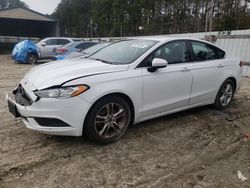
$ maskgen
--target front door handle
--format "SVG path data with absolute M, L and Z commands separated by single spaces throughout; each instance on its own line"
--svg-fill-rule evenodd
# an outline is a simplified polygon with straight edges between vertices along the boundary
M 190 69 L 186 67 L 182 69 L 181 72 L 189 72 L 190 70 Z

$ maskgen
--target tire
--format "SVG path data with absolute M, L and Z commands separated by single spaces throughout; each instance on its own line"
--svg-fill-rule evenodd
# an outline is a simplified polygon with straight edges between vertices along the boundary
M 85 122 L 83 126 L 83 135 L 87 137 L 90 140 L 96 142 L 100 144 L 107 144 L 115 142 L 123 136 L 127 129 L 130 123 L 131 117 L 131 110 L 127 102 L 122 98 L 118 96 L 108 96 L 102 99 L 101 99 L 94 104 L 88 113 Z
M 38 55 L 33 53 L 29 53 L 27 57 L 27 63 L 29 64 L 33 64 L 37 63 L 38 59 Z
M 227 108 L 231 103 L 233 99 L 235 92 L 235 83 L 230 79 L 229 79 L 224 82 L 223 83 L 218 92 L 214 103 L 214 107 L 219 110 Z

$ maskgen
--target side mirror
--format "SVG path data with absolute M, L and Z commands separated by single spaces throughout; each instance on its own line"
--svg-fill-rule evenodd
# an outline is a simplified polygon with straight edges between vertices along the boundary
M 46 46 L 46 45 L 45 41 L 43 44 L 42 42 L 42 46 Z
M 163 68 L 167 67 L 168 63 L 165 59 L 155 58 L 154 58 L 152 62 L 152 66 L 148 68 L 149 73 L 150 72 L 154 72 L 159 69 L 162 68 Z

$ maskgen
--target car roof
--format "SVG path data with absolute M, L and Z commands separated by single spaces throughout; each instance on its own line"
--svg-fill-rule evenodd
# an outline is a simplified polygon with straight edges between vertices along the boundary
M 187 37 L 182 37 L 166 36 L 140 36 L 138 37 L 130 37 L 127 39 L 133 39 L 148 40 L 152 40 L 161 42 L 165 41 L 178 40 L 194 40 L 207 42 L 205 41 L 200 39 Z
M 201 42 L 209 44 L 214 46 L 218 48 L 220 48 L 216 46 L 216 45 L 203 39 L 199 39 L 190 37 L 183 37 L 167 36 L 162 35 L 158 36 L 144 36 L 134 37 L 130 37 L 127 39 L 142 40 L 151 40 L 161 42 L 165 42 L 177 40 L 189 40 Z
M 47 37 L 41 40 L 48 39 L 67 39 L 72 41 L 72 39 L 71 38 L 63 37 Z

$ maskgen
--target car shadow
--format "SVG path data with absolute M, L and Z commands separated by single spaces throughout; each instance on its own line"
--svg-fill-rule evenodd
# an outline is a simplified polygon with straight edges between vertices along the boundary
M 202 106 L 204 107 L 199 107 L 168 115 L 153 119 L 142 122 L 137 124 L 131 125 L 128 128 L 124 136 L 119 140 L 118 139 L 118 143 L 136 136 L 139 135 L 143 135 L 143 133 L 147 130 L 146 132 L 152 132 L 150 131 L 151 129 L 153 133 L 156 129 L 161 129 L 161 131 L 171 128 L 173 126 L 178 126 L 178 124 L 173 125 L 169 126 L 164 124 L 164 126 L 160 125 L 163 122 L 168 122 L 176 120 L 180 118 L 184 119 L 189 117 L 190 116 L 198 117 L 201 113 L 210 113 L 216 110 L 210 106 Z M 49 136 L 48 139 L 52 141 L 63 143 L 67 143 L 71 145 L 87 145 L 93 147 L 97 147 L 102 146 L 101 144 L 97 144 L 88 140 L 83 136 L 84 137 L 76 137 L 56 136 Z M 161 127 L 157 127 L 158 124 Z
M 48 63 L 54 61 L 51 59 L 41 59 L 37 61 L 38 62 L 34 64 L 36 65 Z
M 198 116 L 202 113 L 207 111 L 207 113 L 212 112 L 210 111 L 216 110 L 210 106 L 201 106 L 203 107 L 192 108 L 194 109 L 189 109 L 184 111 L 178 112 L 171 114 L 163 116 L 149 120 L 136 124 L 132 125 L 128 128 L 127 133 L 139 131 L 140 133 L 141 129 L 148 128 L 154 126 L 163 122 L 173 121 L 178 119 L 181 118 L 184 120 L 186 118 L 190 116 Z M 168 129 L 167 125 L 166 124 L 166 129 Z

